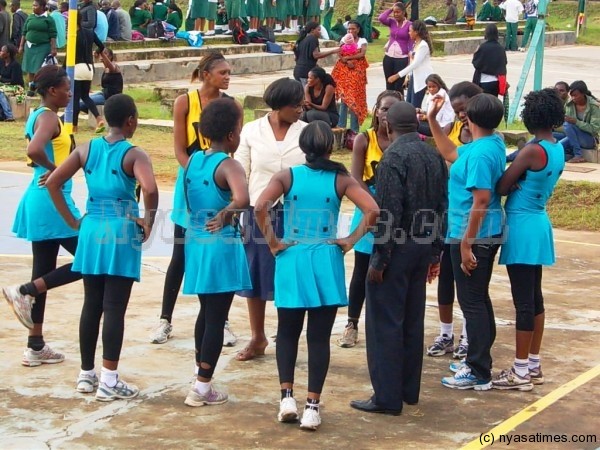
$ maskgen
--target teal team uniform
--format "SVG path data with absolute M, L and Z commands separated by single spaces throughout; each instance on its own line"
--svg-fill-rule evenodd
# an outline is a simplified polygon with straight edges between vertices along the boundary
M 504 216 L 499 196 L 495 190 L 496 184 L 503 174 L 506 163 L 505 143 L 495 134 L 478 139 L 468 144 L 463 145 L 458 148 L 458 157 L 450 168 L 450 175 L 448 187 L 449 192 L 448 235 L 449 241 L 461 240 L 465 233 L 473 203 L 472 190 L 489 190 L 491 195 L 487 213 L 479 230 L 477 238 L 487 238 L 501 235 L 504 223 Z
M 78 235 L 77 231 L 68 226 L 56 209 L 45 186 L 38 186 L 39 178 L 49 171 L 45 168 L 34 164 L 33 171 L 33 178 L 26 190 L 19 204 L 12 229 L 16 236 L 31 241 L 41 241 L 74 237 Z M 72 148 L 72 139 L 59 120 L 60 132 L 58 136 L 47 143 L 44 150 L 49 161 L 58 166 L 68 157 Z M 50 110 L 45 107 L 38 107 L 28 118 L 25 129 L 26 138 L 29 142 L 33 138 L 36 121 L 41 114 Z M 74 217 L 79 218 L 80 214 L 71 196 L 72 188 L 72 180 L 68 180 L 63 186 L 62 189 L 67 205 Z
M 279 308 L 314 308 L 326 306 L 344 306 L 348 305 L 345 283 L 345 275 L 343 254 L 339 246 L 328 242 L 336 238 L 338 217 L 341 201 L 336 190 L 336 172 L 315 170 L 303 165 L 291 168 L 292 181 L 290 189 L 284 196 L 284 234 L 283 241 L 297 243 L 276 256 L 275 279 L 275 306 Z
M 505 206 L 507 226 L 506 239 L 502 247 L 499 264 L 553 265 L 555 261 L 554 244 L 552 226 L 546 210 L 546 205 L 565 166 L 564 155 L 564 149 L 560 143 L 551 143 L 547 141 L 538 141 L 539 145 L 543 148 L 547 156 L 547 163 L 545 167 L 537 171 L 527 170 L 524 180 L 519 180 L 520 188 L 512 192 L 508 197 Z
M 126 153 L 135 146 L 124 140 L 110 144 L 105 138 L 95 138 L 90 143 L 88 157 L 83 169 L 88 189 L 87 212 L 81 223 L 78 245 L 72 270 L 87 275 L 108 275 L 132 278 L 139 282 L 141 265 L 141 237 L 140 228 L 134 220 L 139 217 L 139 209 L 136 196 L 136 179 L 125 173 L 122 166 Z
M 183 290 L 184 294 L 207 294 L 233 292 L 252 288 L 247 261 L 241 238 L 235 228 L 228 224 L 215 233 L 208 232 L 205 228 L 207 222 L 230 203 L 231 193 L 220 188 L 215 181 L 215 174 L 220 164 L 230 157 L 223 153 L 214 153 L 196 152 L 190 158 L 185 174 L 185 194 L 190 218 L 186 233 L 185 252 L 185 277 Z M 210 270 L 211 276 L 206 275 Z

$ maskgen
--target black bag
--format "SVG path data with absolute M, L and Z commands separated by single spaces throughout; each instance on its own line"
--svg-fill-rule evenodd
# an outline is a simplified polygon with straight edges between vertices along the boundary
M 265 38 L 257 32 L 250 32 L 252 33 L 247 33 L 250 43 L 255 43 L 264 44 L 268 42 L 266 38 Z
M 248 36 L 242 28 L 238 26 L 235 26 L 232 31 L 232 38 L 233 42 L 237 44 L 244 45 L 249 44 L 250 40 L 249 40 Z
M 274 43 L 276 39 L 275 38 L 275 34 L 272 28 L 265 26 L 260 26 L 257 31 L 263 37 L 268 41 Z
M 165 32 L 164 27 L 161 21 L 156 20 L 151 22 L 147 25 L 147 37 L 150 38 L 161 38 L 165 36 Z

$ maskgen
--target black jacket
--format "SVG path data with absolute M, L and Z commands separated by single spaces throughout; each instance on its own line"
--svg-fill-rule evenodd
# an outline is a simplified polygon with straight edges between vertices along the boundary
M 505 49 L 498 41 L 487 41 L 481 44 L 474 54 L 473 57 L 472 63 L 475 69 L 475 73 L 473 81 L 474 83 L 479 84 L 481 74 L 496 75 L 506 75 L 507 71 L 507 58 Z
M 87 29 L 92 31 L 95 29 L 97 21 L 97 9 L 93 3 L 89 3 L 83 5 L 80 9 L 80 13 L 82 17 L 81 28 Z
M 24 24 L 28 16 L 26 13 L 20 10 L 13 14 L 12 21 L 12 27 L 11 40 L 14 45 L 18 48 L 20 45 Z

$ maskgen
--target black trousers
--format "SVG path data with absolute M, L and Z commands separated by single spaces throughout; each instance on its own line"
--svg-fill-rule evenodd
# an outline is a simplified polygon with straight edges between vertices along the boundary
M 390 262 L 384 273 L 384 280 L 382 284 L 367 283 L 366 316 L 366 338 L 368 367 L 374 392 L 373 401 L 378 405 L 387 409 L 402 411 L 403 401 L 412 404 L 417 403 L 419 399 L 423 359 L 426 282 L 431 254 L 431 246 L 409 241 L 393 249 Z
M 455 287 L 453 270 L 452 265 L 451 253 L 449 244 L 444 244 L 444 248 L 440 264 L 440 272 L 438 280 L 438 285 L 437 296 L 439 305 L 453 305 L 455 298 Z
M 354 319 L 358 319 L 360 318 L 366 294 L 366 278 L 369 266 L 370 254 L 354 251 L 354 267 L 352 276 L 349 287 L 349 291 L 348 318 Z
M 387 83 L 387 78 L 399 72 L 403 69 L 408 66 L 409 61 L 409 57 L 403 58 L 393 58 L 389 56 L 385 55 L 383 59 L 383 67 L 384 75 L 386 79 L 386 90 L 394 90 L 404 93 L 404 86 L 405 77 L 399 78 L 396 82 L 392 83 Z
M 308 392 L 320 394 L 322 390 L 328 370 L 330 361 L 330 341 L 332 328 L 335 320 L 338 308 L 334 306 L 308 309 L 277 308 L 278 321 L 276 357 L 280 383 L 294 383 L 295 364 L 297 359 L 299 339 L 303 328 L 305 315 L 308 311 L 307 330 L 308 362 Z
M 91 81 L 76 80 L 74 81 L 73 104 L 73 126 L 78 126 L 78 118 L 80 110 L 80 100 L 84 102 L 88 109 L 88 113 L 93 114 L 95 118 L 99 117 L 99 112 L 96 105 L 90 97 Z
M 76 250 L 78 241 L 77 237 L 40 241 L 32 241 L 32 248 L 33 261 L 32 270 L 32 281 L 38 278 L 43 278 L 48 290 L 80 280 L 82 277 L 80 273 L 71 271 L 72 263 L 64 265 L 57 269 L 56 268 L 58 252 L 61 246 L 74 256 Z M 44 317 L 47 294 L 46 292 L 36 296 L 31 314 L 33 323 L 40 324 L 44 322 Z
M 101 318 L 104 314 L 102 330 L 103 358 L 110 361 L 119 361 L 123 342 L 125 314 L 130 297 L 134 279 L 125 277 L 106 275 L 83 275 L 84 291 L 84 303 L 81 316 L 79 332 L 80 338 L 80 350 L 82 363 L 81 370 L 92 370 L 94 366 L 95 355 Z
M 499 82 L 497 81 L 494 81 L 490 82 L 486 82 L 480 83 L 480 87 L 481 87 L 484 93 L 490 94 L 494 96 L 498 96 L 499 94 Z
M 491 371 L 492 365 L 491 348 L 495 340 L 496 334 L 495 318 L 493 308 L 489 294 L 489 285 L 493 269 L 494 261 L 499 245 L 494 243 L 484 244 L 476 244 L 472 245 L 472 251 L 477 259 L 477 268 L 471 272 L 471 276 L 466 276 L 460 267 L 461 263 L 460 243 L 450 243 L 453 270 L 456 283 L 457 297 L 466 322 L 469 344 L 466 362 L 475 376 L 482 380 L 487 381 L 491 380 Z
M 160 319 L 166 319 L 171 322 L 174 309 L 182 282 L 185 270 L 185 237 L 186 229 L 178 225 L 174 225 L 174 239 L 172 257 L 165 276 L 161 314 Z

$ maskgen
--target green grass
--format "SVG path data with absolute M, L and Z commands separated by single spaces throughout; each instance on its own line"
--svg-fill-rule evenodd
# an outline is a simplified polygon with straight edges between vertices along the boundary
M 558 228 L 574 230 L 600 231 L 600 184 L 580 181 L 576 182 L 563 180 L 559 182 L 548 205 L 548 211 L 554 227 Z

